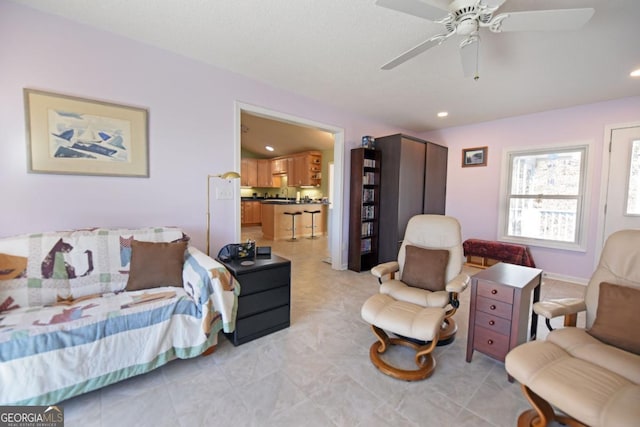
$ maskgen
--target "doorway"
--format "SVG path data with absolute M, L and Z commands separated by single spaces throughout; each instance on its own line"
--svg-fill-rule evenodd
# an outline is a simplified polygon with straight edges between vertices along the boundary
M 345 269 L 347 263 L 343 261 L 342 247 L 343 243 L 343 185 L 344 163 L 344 129 L 283 113 L 244 103 L 236 102 L 235 109 L 235 139 L 237 164 L 239 167 L 241 155 L 241 143 L 242 137 L 241 120 L 242 112 L 272 120 L 319 130 L 333 134 L 333 174 L 331 181 L 333 203 L 331 204 L 328 235 L 329 247 L 332 268 L 338 270 Z M 241 238 L 241 225 L 238 219 L 236 232 L 237 238 Z
M 615 231 L 631 228 L 640 228 L 640 122 L 620 125 L 607 126 L 605 133 L 605 148 L 603 156 L 601 202 L 601 212 L 603 212 L 603 218 L 599 227 L 596 260 L 599 259 L 606 238 Z

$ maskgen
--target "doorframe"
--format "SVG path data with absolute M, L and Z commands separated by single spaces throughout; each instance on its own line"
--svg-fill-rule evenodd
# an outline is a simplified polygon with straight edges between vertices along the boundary
M 612 134 L 614 130 L 635 127 L 640 127 L 640 122 L 629 122 L 625 123 L 605 125 L 603 141 L 602 166 L 601 173 L 601 179 L 600 194 L 598 210 L 602 215 L 597 215 L 598 219 L 597 224 L 597 233 L 595 245 L 594 268 L 598 268 L 597 267 L 604 244 L 605 212 L 608 194 L 607 193 L 608 188 L 610 167 L 609 168 L 611 154 L 610 149 L 612 142 Z
M 333 187 L 334 191 L 333 218 L 329 232 L 331 236 L 331 246 L 330 251 L 333 270 L 344 270 L 346 265 L 343 261 L 343 229 L 342 225 L 344 214 L 343 194 L 344 170 L 344 138 L 345 132 L 342 128 L 293 115 L 238 101 L 234 101 L 235 107 L 234 118 L 235 122 L 234 131 L 234 136 L 236 167 L 240 168 L 241 150 L 241 113 L 244 111 L 264 118 L 271 119 L 296 125 L 300 125 L 317 129 L 333 134 L 334 142 L 334 166 Z M 236 223 L 236 242 L 241 238 L 241 225 L 239 219 Z

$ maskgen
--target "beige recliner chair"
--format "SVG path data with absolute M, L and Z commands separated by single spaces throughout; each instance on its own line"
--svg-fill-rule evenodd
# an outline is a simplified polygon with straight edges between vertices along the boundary
M 407 225 L 403 241 L 399 250 L 397 261 L 387 262 L 374 267 L 371 271 L 381 284 L 379 292 L 389 296 L 396 300 L 414 304 L 426 308 L 446 308 L 445 314 L 439 334 L 439 345 L 453 342 L 458 327 L 452 317 L 459 305 L 458 294 L 468 287 L 470 279 L 467 274 L 462 273 L 463 261 L 462 233 L 458 220 L 449 216 L 424 214 L 412 217 Z M 440 250 L 449 255 L 435 261 L 433 256 L 425 257 L 420 249 Z M 445 267 L 441 268 L 445 257 Z M 412 261 L 407 265 L 408 260 Z
M 555 420 L 571 426 L 640 426 L 640 269 L 640 230 L 624 230 L 612 234 L 605 243 L 598 266 L 587 286 L 584 299 L 564 299 L 545 301 L 534 304 L 534 311 L 548 319 L 565 315 L 565 328 L 552 330 L 545 341 L 533 341 L 520 345 L 507 354 L 505 361 L 506 371 L 521 383 L 522 391 L 534 409 L 523 412 L 519 417 L 518 426 L 544 426 Z M 575 327 L 577 314 L 586 310 L 586 329 Z M 554 407 L 568 415 L 556 415 Z

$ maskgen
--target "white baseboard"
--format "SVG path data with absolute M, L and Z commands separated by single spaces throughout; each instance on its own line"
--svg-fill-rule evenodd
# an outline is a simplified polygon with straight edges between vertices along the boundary
M 568 282 L 577 284 L 587 286 L 589 279 L 574 277 L 560 274 L 551 272 L 547 272 L 543 272 L 543 277 L 546 278 Z

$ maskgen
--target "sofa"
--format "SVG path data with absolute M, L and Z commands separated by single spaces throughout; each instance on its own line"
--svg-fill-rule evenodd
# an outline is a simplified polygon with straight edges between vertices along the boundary
M 0 405 L 50 405 L 157 368 L 176 358 L 192 358 L 215 349 L 219 331 L 234 332 L 239 285 L 223 266 L 188 243 L 189 238 L 177 227 L 156 227 L 135 229 L 94 229 L 21 235 L 0 239 L 0 393 Z
M 507 354 L 505 361 L 506 371 L 520 383 L 523 393 L 533 408 L 521 414 L 517 425 L 543 427 L 555 421 L 572 426 L 612 427 L 639 426 L 640 420 L 640 321 L 640 230 L 623 230 L 611 234 L 605 243 L 598 266 L 585 289 L 584 298 L 570 298 L 542 301 L 534 304 L 534 311 L 547 319 L 565 317 L 564 327 L 551 331 L 545 340 L 534 340 L 516 347 Z M 576 327 L 577 315 L 585 311 L 585 328 Z

